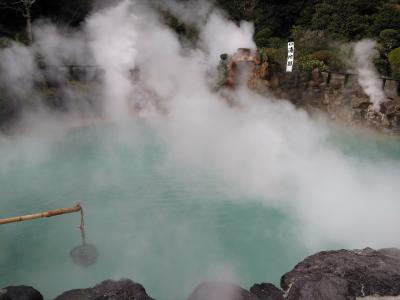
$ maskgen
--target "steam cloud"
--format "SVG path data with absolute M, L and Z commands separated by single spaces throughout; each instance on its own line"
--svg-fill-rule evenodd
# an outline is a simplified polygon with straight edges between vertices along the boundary
M 13 42 L 10 47 L 5 49 L 0 52 L 0 85 L 2 88 L 7 90 L 11 97 L 15 96 L 26 97 L 32 91 L 34 83 L 41 78 L 36 74 L 38 74 L 33 50 L 18 43 Z
M 352 247 L 376 246 L 399 246 L 398 230 L 400 223 L 398 216 L 400 205 L 398 201 L 400 166 L 399 161 L 372 161 L 349 156 L 327 142 L 332 130 L 323 121 L 311 119 L 305 112 L 298 110 L 288 102 L 259 96 L 244 87 L 236 91 L 234 96 L 241 102 L 240 108 L 229 107 L 221 95 L 212 91 L 209 84 L 210 70 L 215 69 L 219 53 L 231 53 L 241 47 L 254 48 L 252 24 L 244 22 L 239 25 L 234 24 L 224 18 L 222 13 L 214 10 L 210 7 L 192 12 L 171 1 L 169 7 L 184 12 L 183 17 L 190 19 L 200 18 L 198 25 L 200 39 L 197 49 L 183 46 L 176 35 L 161 22 L 156 11 L 140 2 L 126 0 L 94 12 L 88 19 L 83 30 L 65 36 L 52 24 L 37 24 L 35 30 L 35 45 L 29 48 L 16 44 L 0 52 L 1 80 L 3 84 L 25 93 L 27 88 L 32 90 L 37 68 L 34 63 L 34 49 L 40 49 L 48 63 L 55 65 L 67 62 L 101 65 L 105 72 L 101 92 L 92 93 L 104 101 L 107 116 L 116 122 L 129 116 L 131 104 L 139 101 L 138 97 L 156 97 L 167 110 L 147 120 L 156 129 L 166 143 L 169 155 L 174 162 L 201 168 L 218 176 L 247 195 L 255 196 L 267 206 L 277 208 L 298 219 L 302 226 L 297 229 L 300 238 L 310 249 L 318 249 L 331 242 Z M 361 84 L 377 110 L 384 97 L 372 66 L 370 54 L 375 45 L 371 40 L 356 44 L 355 51 Z M 139 78 L 133 83 L 133 69 L 139 70 Z M 152 92 L 143 96 L 143 87 L 150 88 Z M 23 82 L 18 87 L 9 83 Z
M 382 89 L 381 81 L 373 63 L 373 58 L 377 56 L 376 43 L 375 41 L 366 39 L 359 42 L 354 46 L 354 59 L 357 72 L 359 74 L 358 81 L 365 93 L 369 96 L 370 100 L 373 104 L 373 106 L 376 111 L 379 111 L 381 103 L 383 103 L 386 99 L 385 95 Z

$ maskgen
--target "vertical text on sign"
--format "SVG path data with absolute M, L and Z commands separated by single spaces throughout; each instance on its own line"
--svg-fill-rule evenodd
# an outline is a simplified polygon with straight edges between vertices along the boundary
M 293 68 L 294 58 L 294 42 L 288 42 L 288 54 L 287 61 L 286 72 L 292 72 Z

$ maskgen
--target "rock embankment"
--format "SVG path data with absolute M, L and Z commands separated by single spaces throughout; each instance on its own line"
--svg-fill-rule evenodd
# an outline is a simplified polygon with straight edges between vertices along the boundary
M 131 299 L 140 300 L 155 300 L 147 295 L 146 291 L 142 285 L 127 279 L 117 281 L 109 280 L 104 281 L 92 288 L 82 289 L 77 289 L 68 291 L 55 298 L 54 300 L 133 300 Z
M 400 249 L 384 249 L 376 251 L 370 248 L 361 250 L 344 250 L 321 252 L 306 258 L 301 262 L 291 271 L 285 274 L 281 279 L 281 287 L 286 291 L 287 295 L 286 299 L 334 299 L 338 300 L 353 299 L 357 297 L 376 296 L 400 296 Z
M 33 288 L 28 286 L 9 286 L 2 289 L 0 289 L 0 300 L 43 300 L 43 297 L 40 292 Z
M 248 291 L 237 285 L 228 283 L 218 282 L 207 282 L 199 285 L 191 294 L 187 300 L 284 300 L 283 291 L 277 288 L 273 285 L 269 283 L 256 284 Z
M 143 286 L 128 279 L 123 279 L 118 281 L 107 280 L 91 288 L 83 289 L 76 289 L 64 292 L 53 300 L 134 300 L 155 300 L 149 296 Z M 43 300 L 42 295 L 36 290 L 31 287 L 23 286 L 13 286 L 0 289 L 0 300 Z
M 358 82 L 357 75 L 353 74 L 345 74 L 321 72 L 316 68 L 310 73 L 304 72 L 282 73 L 277 74 L 271 79 L 270 90 L 276 97 L 289 100 L 295 105 L 303 108 L 311 113 L 318 111 L 326 113 L 329 118 L 345 125 L 353 125 L 376 129 L 387 133 L 400 134 L 400 81 L 386 79 L 382 79 L 382 86 L 384 86 L 382 93 L 384 96 L 380 101 L 379 109 L 374 107 L 369 96 L 367 96 Z
M 325 251 L 309 256 L 301 262 L 291 271 L 282 276 L 280 289 L 269 283 L 254 284 L 249 291 L 235 284 L 219 282 L 205 282 L 196 287 L 187 300 L 310 300 L 314 299 L 319 300 L 391 299 L 400 299 L 400 249 L 393 248 L 377 250 L 366 248 L 362 250 L 347 250 Z M 55 298 L 55 300 L 154 300 L 146 292 L 143 286 L 128 279 L 117 281 L 107 280 L 92 288 L 71 290 L 66 292 Z M 0 289 L 0 300 L 43 300 L 42 294 L 30 287 L 20 286 Z

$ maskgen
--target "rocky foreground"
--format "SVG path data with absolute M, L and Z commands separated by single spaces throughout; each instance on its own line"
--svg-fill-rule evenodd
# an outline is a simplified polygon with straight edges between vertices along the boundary
M 376 250 L 368 248 L 361 250 L 344 250 L 320 252 L 308 257 L 297 265 L 293 270 L 283 275 L 281 279 L 281 290 L 270 283 L 255 284 L 248 290 L 234 284 L 218 282 L 206 282 L 201 284 L 188 296 L 188 300 L 248 300 L 317 299 L 332 300 L 371 299 L 400 299 L 400 249 L 395 248 Z M 63 293 L 53 300 L 154 300 L 146 292 L 143 286 L 127 279 L 117 281 L 107 280 L 92 288 L 71 290 Z M 10 286 L 0 290 L 0 300 L 42 300 L 43 296 L 35 288 L 24 286 Z

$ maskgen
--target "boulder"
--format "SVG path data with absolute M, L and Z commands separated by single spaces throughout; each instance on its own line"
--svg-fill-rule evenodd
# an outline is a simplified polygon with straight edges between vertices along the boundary
M 331 73 L 331 77 L 329 82 L 329 86 L 333 88 L 334 89 L 342 89 L 344 88 L 345 80 L 345 76 L 344 74 L 336 73 Z
M 199 285 L 191 294 L 187 300 L 261 300 L 257 296 L 235 284 L 220 282 L 206 282 Z
M 366 110 L 371 104 L 371 103 L 368 97 L 352 97 L 351 101 L 351 105 L 353 109 L 361 109 Z
M 263 283 L 259 284 L 255 284 L 250 288 L 250 292 L 257 296 L 260 300 L 284 300 L 284 294 L 282 290 L 277 288 L 273 284 L 269 283 Z
M 33 288 L 28 286 L 9 286 L 2 289 L 0 289 L 0 300 L 43 300 L 43 297 L 40 292 Z
M 221 282 L 206 282 L 199 285 L 191 294 L 187 300 L 283 300 L 283 291 L 279 289 L 272 284 L 268 283 L 254 284 L 250 291 L 246 290 L 239 286 L 234 284 Z
M 155 300 L 149 296 L 148 296 L 143 286 L 130 280 L 126 279 L 123 279 L 118 281 L 108 280 L 104 281 L 92 288 L 82 289 L 78 289 L 67 291 L 55 298 L 55 300 Z
M 314 68 L 316 69 L 313 69 L 311 75 L 311 79 L 309 82 L 309 87 L 314 88 L 319 88 L 322 83 L 324 83 L 324 79 L 322 74 L 318 68 Z
M 296 299 L 300 300 L 305 299 L 343 300 L 354 299 L 357 297 L 374 296 L 396 296 L 400 295 L 400 249 L 388 249 L 374 250 L 370 248 L 366 248 L 362 250 L 348 250 L 328 251 L 320 252 L 307 258 L 295 266 L 293 270 L 285 274 L 281 279 L 281 287 L 286 293 L 286 299 Z
M 389 117 L 400 116 L 400 99 L 395 99 L 397 100 L 392 100 L 384 102 L 381 105 L 381 111 L 384 113 Z

